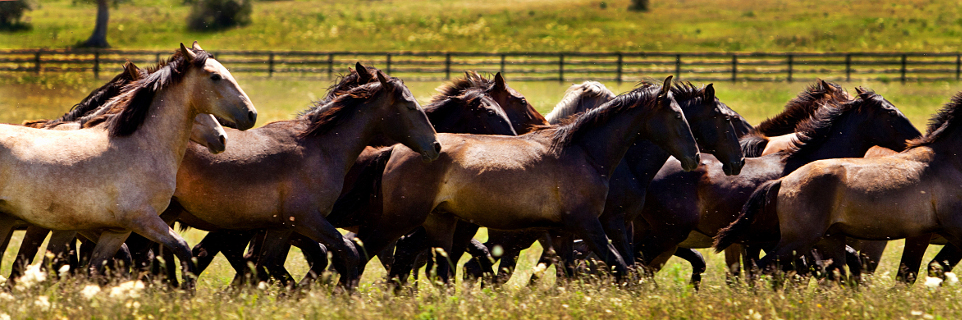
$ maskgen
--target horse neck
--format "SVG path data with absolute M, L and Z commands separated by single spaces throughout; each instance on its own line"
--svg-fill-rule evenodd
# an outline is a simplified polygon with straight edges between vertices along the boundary
M 580 129 L 580 138 L 573 142 L 572 146 L 576 145 L 584 152 L 592 166 L 600 173 L 609 178 L 615 168 L 622 160 L 628 150 L 639 136 L 646 133 L 644 124 L 649 113 L 646 106 L 633 106 L 618 114 L 608 116 L 607 122 Z
M 666 162 L 671 155 L 650 141 L 646 139 L 639 137 L 627 151 L 624 157 L 624 162 L 640 184 L 647 186 L 654 176 Z
M 460 133 L 454 127 L 459 117 L 452 116 L 456 113 L 460 113 L 463 110 L 461 106 L 453 106 L 448 104 L 452 102 L 445 102 L 435 106 L 430 106 L 424 110 L 430 122 L 437 132 Z
M 859 130 L 857 123 L 846 123 L 851 116 L 843 116 L 841 119 L 837 119 L 830 130 L 833 134 L 812 151 L 797 157 L 792 157 L 786 161 L 784 172 L 788 173 L 810 162 L 826 159 L 835 158 L 854 158 L 863 157 L 865 153 L 874 145 L 863 132 Z
M 138 141 L 137 146 L 156 160 L 167 161 L 173 166 L 169 167 L 176 173 L 186 152 L 193 121 L 197 113 L 189 105 L 187 86 L 180 84 L 169 87 L 156 93 L 152 101 L 145 120 L 134 133 L 127 137 L 119 138 Z
M 341 112 L 353 112 L 352 116 L 324 133 L 306 138 L 309 149 L 318 150 L 331 166 L 339 169 L 345 175 L 363 150 L 380 136 L 377 129 L 378 121 L 389 121 L 384 119 L 392 119 L 393 117 L 380 115 L 383 112 L 376 112 L 374 106 L 369 106 L 365 103 L 350 110 L 345 110 Z M 356 108 L 363 108 L 368 112 L 357 112 Z

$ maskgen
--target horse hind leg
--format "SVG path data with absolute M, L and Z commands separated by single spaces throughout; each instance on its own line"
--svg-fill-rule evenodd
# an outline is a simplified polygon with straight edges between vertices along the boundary
M 957 265 L 962 258 L 962 250 L 950 243 L 944 246 L 930 263 L 930 266 L 937 264 L 941 267 L 941 274 L 934 274 L 930 271 L 930 276 L 944 276 L 944 273 L 951 272 L 955 265 Z
M 296 221 L 293 226 L 294 231 L 325 245 L 329 251 L 333 252 L 334 262 L 334 266 L 340 275 L 339 285 L 351 291 L 356 287 L 359 274 L 360 257 L 356 248 L 352 242 L 345 239 L 339 231 L 324 218 L 318 211 L 314 213 L 298 215 Z
M 34 258 L 42 245 L 44 240 L 49 232 L 49 230 L 39 227 L 30 225 L 27 228 L 26 232 L 22 241 L 22 244 L 13 264 L 9 279 L 15 279 L 21 276 L 26 267 L 27 266 L 32 263 Z M 46 269 L 46 263 L 40 266 Z
M 95 239 L 96 244 L 94 248 L 88 265 L 88 269 L 92 277 L 98 278 L 100 283 L 106 283 L 108 280 L 106 271 L 109 260 L 115 256 L 131 232 L 130 231 L 116 232 L 106 231 L 99 235 L 87 232 L 82 233 L 89 239 Z
M 585 215 L 592 217 L 583 219 L 581 223 L 573 223 L 567 227 L 568 231 L 582 238 L 589 246 L 605 263 L 610 268 L 614 268 L 616 278 L 620 281 L 625 280 L 628 270 L 625 262 L 616 250 L 612 250 L 608 243 L 608 239 L 601 223 L 598 219 L 590 215 Z
M 180 286 L 183 288 L 193 292 L 196 275 L 196 267 L 192 260 L 191 248 L 184 239 L 180 236 L 152 210 L 150 210 L 142 215 L 131 226 L 131 230 L 141 235 L 150 240 L 164 245 L 167 249 L 171 250 L 180 261 L 184 279 Z
M 900 282 L 908 284 L 914 283 L 917 277 L 923 257 L 931 239 L 932 235 L 931 233 L 906 238 L 905 243 L 896 278 Z

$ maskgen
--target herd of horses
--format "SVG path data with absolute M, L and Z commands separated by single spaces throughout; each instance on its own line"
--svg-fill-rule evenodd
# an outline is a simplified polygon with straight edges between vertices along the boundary
M 934 262 L 949 271 L 962 257 L 962 162 L 954 151 L 962 138 L 962 95 L 955 96 L 935 117 L 923 136 L 895 106 L 871 90 L 858 88 L 854 97 L 836 84 L 818 80 L 786 105 L 784 111 L 754 127 L 715 96 L 713 85 L 644 82 L 618 96 L 594 80 L 573 85 L 545 118 L 498 73 L 490 78 L 471 71 L 443 86 L 423 109 L 402 81 L 359 63 L 329 88 L 325 97 L 290 120 L 272 122 L 255 129 L 256 109 L 225 67 L 195 42 L 153 68 L 141 69 L 128 62 L 121 73 L 58 118 L 0 126 L 0 241 L 5 249 L 14 230 L 27 230 L 8 284 L 16 281 L 50 234 L 44 266 L 56 273 L 63 264 L 107 282 L 110 274 L 161 279 L 188 289 L 220 252 L 236 271 L 234 285 L 267 281 L 296 285 L 284 264 L 291 246 L 299 246 L 311 268 L 299 285 L 307 285 L 329 271 L 338 275 L 339 287 L 351 290 L 374 256 L 388 271 L 388 280 L 402 286 L 422 264 L 443 282 L 449 282 L 463 254 L 470 254 L 464 275 L 499 284 L 511 277 L 521 251 L 540 241 L 544 249 L 539 263 L 557 264 L 559 278 L 602 271 L 621 283 L 656 272 L 674 255 L 693 264 L 692 282 L 697 286 L 707 265 L 697 248 L 725 249 L 730 278 L 753 270 L 834 276 L 874 271 L 887 240 L 907 238 L 899 278 L 913 282 L 928 243 L 947 244 Z M 193 249 L 170 226 L 210 231 Z M 481 226 L 489 229 L 485 244 L 473 238 Z M 183 282 L 176 277 L 175 259 L 179 260 Z

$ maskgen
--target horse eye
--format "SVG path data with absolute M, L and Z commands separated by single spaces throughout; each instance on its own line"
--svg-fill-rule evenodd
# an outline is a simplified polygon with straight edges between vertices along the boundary
M 494 116 L 496 113 L 492 110 L 488 110 L 487 113 L 492 116 Z
M 212 81 L 217 81 L 222 79 L 222 76 L 219 74 L 215 73 L 210 76 L 210 77 Z
M 680 119 L 682 118 L 682 114 L 681 113 L 677 113 L 675 117 L 677 118 L 675 119 Z

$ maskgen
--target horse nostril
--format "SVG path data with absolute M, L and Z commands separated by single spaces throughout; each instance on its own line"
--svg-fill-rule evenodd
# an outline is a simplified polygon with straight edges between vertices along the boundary
M 221 145 L 226 145 L 226 137 L 222 135 L 221 134 L 218 138 L 219 141 Z
M 442 148 L 441 144 L 438 142 L 434 142 L 433 144 L 434 148 L 437 153 L 440 153 Z
M 256 122 L 256 113 L 253 111 L 249 111 L 248 113 L 248 117 L 251 122 Z

